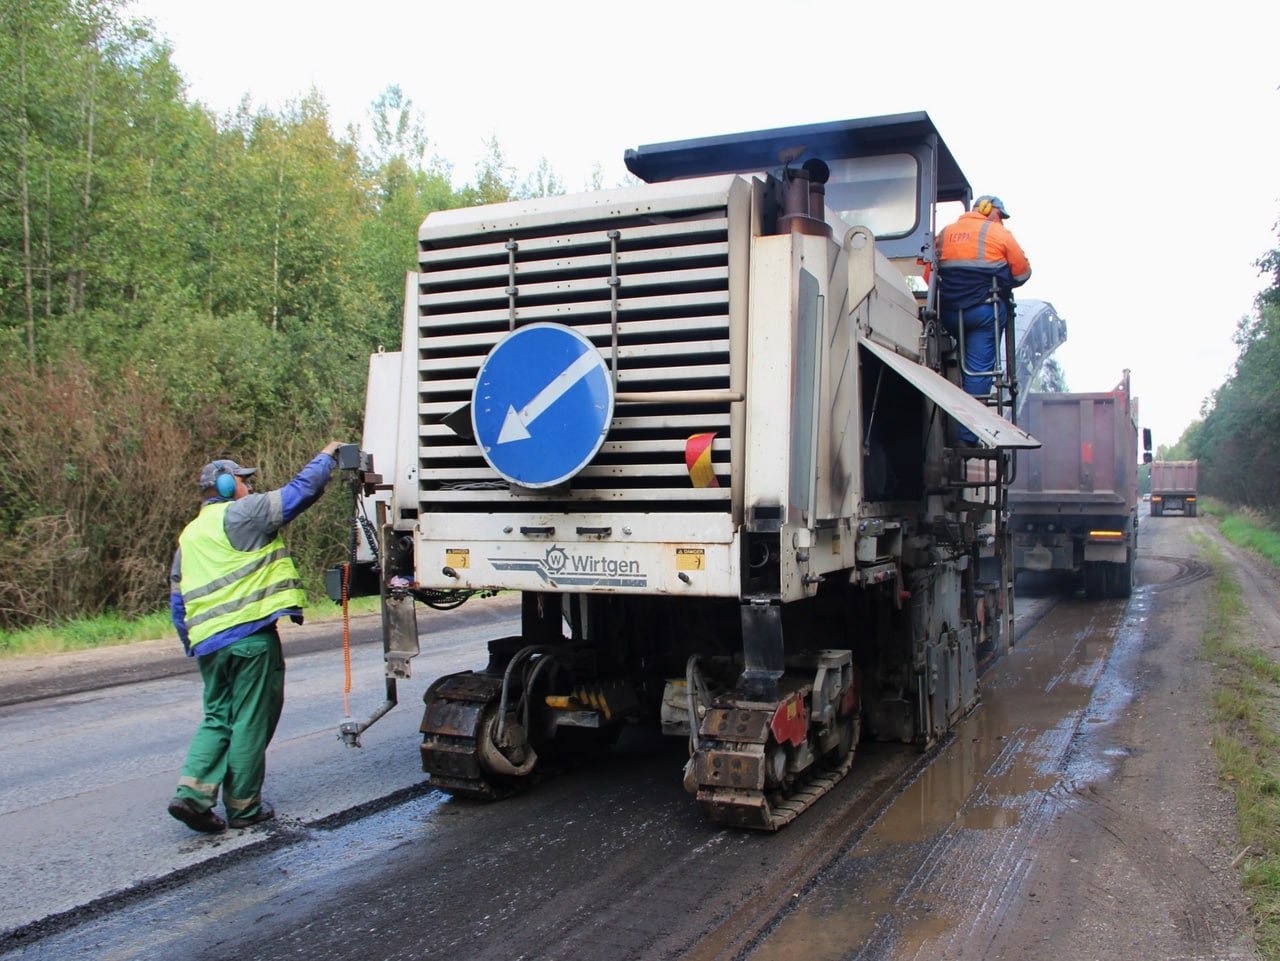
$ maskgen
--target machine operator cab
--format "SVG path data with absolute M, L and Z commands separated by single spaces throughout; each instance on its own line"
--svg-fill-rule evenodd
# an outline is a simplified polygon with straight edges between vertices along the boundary
M 753 174 L 778 173 L 782 168 L 819 158 L 830 172 L 825 185 L 825 205 L 848 226 L 866 226 L 875 234 L 877 247 L 909 278 L 923 278 L 925 264 L 933 259 L 939 204 L 954 203 L 967 209 L 973 197 L 969 183 L 925 111 L 808 125 L 643 146 L 626 151 L 624 160 L 630 172 L 648 183 L 727 173 Z M 923 294 L 922 279 L 911 286 Z

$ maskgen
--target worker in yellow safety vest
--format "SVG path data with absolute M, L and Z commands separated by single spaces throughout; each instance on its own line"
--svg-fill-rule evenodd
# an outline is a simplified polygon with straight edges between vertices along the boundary
M 248 479 L 258 470 L 225 458 L 205 464 L 198 479 L 204 501 L 199 514 L 182 531 L 170 574 L 171 617 L 188 656 L 196 656 L 203 683 L 203 717 L 190 744 L 168 813 L 194 830 L 207 833 L 250 826 L 274 818 L 274 809 L 261 798 L 267 750 L 283 708 L 285 664 L 276 622 L 283 616 L 301 624 L 305 598 L 297 570 L 279 531 L 318 499 L 335 469 L 339 442 L 331 442 L 281 489 L 255 494 Z M 227 820 L 214 811 L 221 788 Z

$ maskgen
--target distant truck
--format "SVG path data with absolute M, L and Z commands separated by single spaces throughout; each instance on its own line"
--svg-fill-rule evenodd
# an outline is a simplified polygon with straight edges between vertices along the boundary
M 1137 401 L 1131 394 L 1128 370 L 1114 391 L 1102 393 L 1035 393 L 1027 395 L 1020 425 L 1043 441 L 1040 449 L 1020 452 L 1009 495 L 1015 573 L 1023 571 L 1078 573 L 1089 597 L 1128 597 L 1132 590 L 1138 538 L 1138 448 Z M 1149 431 L 1143 433 L 1144 447 L 1150 448 Z
M 1197 512 L 1198 460 L 1156 461 L 1151 464 L 1151 487 L 1150 512 L 1152 516 L 1162 516 L 1169 511 L 1180 512 L 1188 517 L 1195 517 Z

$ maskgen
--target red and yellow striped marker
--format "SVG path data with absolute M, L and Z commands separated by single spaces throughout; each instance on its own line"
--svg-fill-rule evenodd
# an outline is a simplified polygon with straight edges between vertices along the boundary
M 712 444 L 716 436 L 715 432 L 694 434 L 687 439 L 685 453 L 686 465 L 694 488 L 714 488 L 719 486 L 712 463 Z

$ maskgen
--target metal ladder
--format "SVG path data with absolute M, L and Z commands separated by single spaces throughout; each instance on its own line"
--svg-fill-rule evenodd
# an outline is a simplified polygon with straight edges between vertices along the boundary
M 1015 331 L 1016 311 L 1014 303 L 1011 299 L 1007 304 L 1008 316 L 1002 332 L 996 324 L 996 339 L 995 366 L 990 370 L 972 370 L 968 368 L 966 359 L 964 313 L 961 309 L 957 329 L 957 357 L 962 376 L 991 376 L 993 391 L 981 400 L 1007 420 L 1016 424 L 1016 408 L 1018 389 L 1015 373 L 1016 369 L 1016 338 Z M 998 313 L 1001 302 L 997 282 L 993 277 L 989 302 Z
M 992 370 L 972 370 L 966 364 L 963 312 L 954 338 L 942 327 L 940 297 L 935 273 L 925 294 L 925 309 L 921 315 L 926 323 L 926 339 L 937 345 L 927 347 L 928 365 L 944 376 L 948 341 L 956 343 L 954 353 L 962 376 L 991 376 L 993 390 L 986 396 L 978 399 L 1012 423 L 1016 423 L 1017 399 L 1015 309 L 1012 300 L 1008 305 L 1008 316 L 1002 333 L 997 324 L 996 362 Z M 1003 513 L 1007 508 L 1007 488 L 1016 476 L 1016 460 L 1010 452 L 983 447 L 966 447 L 950 446 L 956 476 L 948 470 L 947 487 L 954 489 L 972 488 L 995 491 L 995 510 Z M 983 465 L 982 479 L 972 477 L 967 465 L 970 460 Z M 993 305 L 999 303 L 998 282 L 993 277 L 990 300 Z

